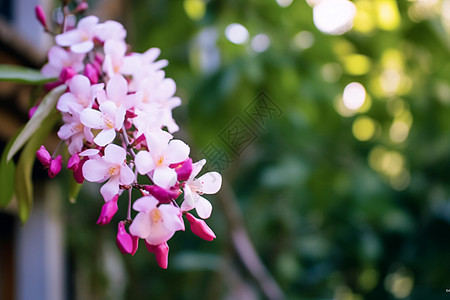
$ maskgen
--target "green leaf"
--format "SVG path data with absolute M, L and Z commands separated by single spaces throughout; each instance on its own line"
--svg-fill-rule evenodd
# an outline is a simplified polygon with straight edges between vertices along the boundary
M 36 132 L 42 125 L 43 121 L 50 113 L 54 109 L 59 98 L 66 90 L 66 85 L 62 85 L 57 87 L 47 94 L 44 98 L 31 119 L 27 123 L 14 142 L 9 151 L 7 157 L 7 161 L 11 160 L 11 159 L 24 145 Z
M 57 79 L 55 78 L 49 78 L 45 77 L 37 70 L 15 65 L 0 65 L 0 81 L 8 81 L 20 83 L 37 84 L 41 84 L 54 81 Z
M 11 160 L 7 161 L 7 154 L 17 136 L 17 135 L 10 140 L 3 150 L 0 161 L 0 207 L 4 207 L 8 205 L 11 200 L 14 193 L 14 177 L 16 166 L 15 168 L 15 163 Z
M 15 193 L 18 204 L 18 212 L 22 223 L 25 223 L 29 216 L 33 201 L 33 191 L 32 172 L 37 150 L 51 131 L 54 125 L 60 117 L 56 110 L 52 110 L 52 113 L 46 118 L 34 133 L 25 146 L 21 154 L 16 168 L 15 179 Z

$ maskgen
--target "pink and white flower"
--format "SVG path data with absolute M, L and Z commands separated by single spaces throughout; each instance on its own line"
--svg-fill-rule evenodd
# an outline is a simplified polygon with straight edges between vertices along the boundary
M 93 140 L 96 144 L 103 147 L 111 143 L 115 139 L 116 135 L 116 131 L 121 130 L 125 117 L 125 108 L 121 105 L 117 107 L 115 103 L 111 101 L 105 101 L 99 105 L 99 110 L 92 109 L 88 108 L 82 111 L 80 115 L 80 119 L 82 124 L 90 128 L 97 129 L 101 130 Z
M 81 72 L 84 68 L 83 60 L 86 54 L 82 53 L 74 53 L 57 46 L 52 46 L 47 54 L 48 58 L 48 62 L 43 67 L 41 71 L 42 75 L 49 78 L 54 77 L 59 77 L 63 69 L 68 68 L 72 68 L 76 73 Z
M 94 40 L 96 32 L 96 28 L 99 21 L 99 18 L 95 16 L 87 16 L 79 21 L 76 28 L 73 29 L 60 34 L 55 37 L 55 40 L 58 45 L 64 47 L 70 47 L 70 50 L 75 53 L 86 53 L 90 51 L 94 48 Z
M 187 159 L 190 151 L 190 147 L 180 140 L 172 139 L 172 135 L 162 130 L 156 130 L 153 132 L 146 134 L 147 145 L 149 150 L 147 151 L 143 150 L 137 153 L 135 160 L 136 168 L 140 174 L 148 174 L 152 172 L 151 177 L 155 184 L 164 188 L 168 188 L 174 185 L 177 180 L 177 172 L 169 166 L 172 164 L 181 162 Z
M 184 224 L 181 218 L 181 213 L 180 209 L 170 204 L 163 204 L 159 205 L 159 201 L 152 196 L 145 196 L 136 200 L 133 205 L 133 209 L 139 212 L 134 219 L 129 228 L 131 234 L 139 237 L 145 240 L 149 245 L 158 245 L 164 243 L 172 237 L 176 231 L 185 229 Z
M 195 178 L 201 170 L 206 162 L 204 159 L 192 165 L 192 172 L 185 184 L 184 189 L 184 201 L 181 206 L 182 211 L 188 211 L 195 208 L 199 218 L 206 219 L 210 217 L 212 210 L 212 206 L 210 202 L 200 195 L 207 194 L 214 194 L 218 192 L 222 183 L 222 178 L 220 174 L 216 172 L 209 172 L 196 179 Z
M 89 78 L 83 75 L 76 75 L 70 79 L 69 86 L 69 92 L 63 94 L 59 99 L 57 105 L 57 109 L 62 112 L 68 112 L 72 113 L 73 111 L 80 112 L 86 108 L 91 108 L 95 98 L 98 92 L 103 89 L 104 85 L 103 83 L 91 85 Z
M 105 201 L 108 201 L 118 194 L 120 189 L 120 185 L 131 185 L 135 180 L 135 176 L 132 170 L 126 165 L 126 150 L 116 144 L 111 144 L 105 147 L 104 156 L 103 156 L 88 160 L 84 164 L 82 168 L 82 172 L 85 179 L 91 182 L 103 182 L 107 180 L 109 181 L 101 187 L 100 191 Z

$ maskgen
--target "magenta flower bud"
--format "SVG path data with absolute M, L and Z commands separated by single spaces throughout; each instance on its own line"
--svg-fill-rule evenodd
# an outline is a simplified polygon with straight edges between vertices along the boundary
M 46 18 L 43 8 L 39 5 L 38 4 L 35 8 L 35 13 L 36 17 L 41 24 L 45 29 L 47 29 Z
M 46 167 L 50 166 L 52 159 L 51 155 L 49 153 L 43 145 L 42 144 L 38 150 L 37 149 L 36 155 L 37 159 Z
M 73 69 L 74 68 L 68 67 L 64 67 L 61 71 L 59 78 L 59 81 L 64 83 L 65 82 L 69 80 L 74 76 L 77 74 Z
M 192 172 L 192 160 L 193 159 L 189 158 L 183 162 L 172 167 L 172 164 L 171 167 L 174 168 L 177 174 L 177 180 L 180 181 L 184 181 L 188 180 Z
M 128 233 L 125 228 L 125 222 L 121 221 L 118 225 L 118 231 L 116 239 L 116 244 L 120 251 L 124 254 L 129 254 L 133 255 L 137 252 L 138 246 L 139 238 Z
M 179 195 L 180 194 L 179 189 L 165 189 L 156 185 L 147 185 L 143 188 L 147 191 L 153 196 L 161 203 L 169 203 L 174 199 L 176 199 Z
M 186 217 L 189 222 L 191 231 L 196 235 L 203 239 L 208 241 L 212 241 L 216 237 L 214 233 L 208 226 L 204 220 L 196 218 L 191 214 L 190 213 L 186 213 Z
M 155 253 L 156 260 L 159 266 L 164 269 L 167 269 L 168 265 L 168 256 L 169 248 L 166 242 L 162 243 L 158 245 L 151 245 L 146 242 L 146 246 L 149 252 Z
M 91 84 L 95 84 L 97 83 L 99 78 L 99 74 L 97 70 L 92 64 L 88 63 L 89 64 L 86 64 L 84 71 L 84 75 L 90 80 Z
M 38 105 L 31 107 L 28 112 L 28 116 L 30 120 L 31 119 L 36 111 L 38 107 Z
M 117 200 L 118 202 L 119 195 L 117 194 L 110 200 L 105 203 L 102 207 L 102 209 L 99 217 L 96 223 L 100 225 L 105 225 L 109 223 L 116 213 L 118 209 Z
M 76 12 L 83 12 L 87 10 L 88 8 L 89 7 L 87 2 L 81 2 L 76 8 Z
M 68 161 L 67 166 L 67 168 L 74 171 L 78 169 L 79 167 L 80 161 L 81 161 L 79 156 L 78 153 L 74 153 L 70 158 Z
M 62 159 L 61 155 L 57 155 L 59 156 L 51 160 L 50 163 L 48 171 L 48 174 L 50 178 L 54 178 L 61 170 L 62 166 Z

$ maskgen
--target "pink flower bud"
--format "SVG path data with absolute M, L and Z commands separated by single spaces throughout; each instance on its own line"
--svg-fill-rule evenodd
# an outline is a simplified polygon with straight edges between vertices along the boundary
M 99 78 L 99 74 L 97 70 L 92 64 L 88 63 L 87 63 L 84 70 L 84 75 L 90 80 L 91 84 L 95 84 L 97 83 Z
M 64 67 L 61 71 L 59 78 L 59 81 L 63 83 L 64 83 L 69 80 L 74 76 L 77 74 L 73 69 L 74 68 L 68 67 Z
M 38 105 L 31 107 L 28 112 L 28 116 L 30 120 L 36 111 L 38 107 Z
M 46 17 L 43 8 L 39 5 L 38 4 L 35 8 L 35 13 L 36 17 L 38 20 L 46 30 L 47 27 L 46 20 Z
M 48 174 L 50 178 L 54 178 L 61 170 L 62 164 L 62 158 L 60 154 L 59 156 L 54 159 L 51 160 L 50 163 L 48 171 Z
M 121 221 L 118 225 L 118 231 L 116 239 L 116 244 L 120 251 L 124 254 L 129 254 L 133 255 L 137 252 L 138 246 L 139 238 L 128 233 L 125 228 L 125 222 Z
M 180 190 L 175 188 L 165 189 L 156 185 L 148 185 L 143 188 L 147 191 L 153 196 L 161 203 L 169 203 L 174 199 L 178 198 L 180 194 Z
M 189 158 L 188 159 L 181 163 L 172 165 L 170 167 L 175 169 L 175 170 L 177 174 L 177 180 L 180 181 L 184 181 L 188 180 L 192 172 L 192 160 L 193 159 Z
M 149 252 L 155 253 L 156 260 L 159 266 L 164 269 L 167 269 L 168 265 L 168 256 L 169 248 L 166 242 L 162 243 L 158 245 L 151 245 L 146 242 L 146 246 Z
M 88 8 L 89 7 L 87 2 L 81 2 L 76 8 L 76 10 L 75 8 L 76 12 L 83 12 L 87 10 Z
M 196 218 L 191 214 L 190 213 L 186 213 L 186 217 L 189 222 L 191 231 L 196 235 L 203 239 L 208 241 L 212 241 L 216 237 L 214 233 L 208 226 L 204 220 Z
M 96 223 L 100 225 L 105 225 L 109 223 L 116 213 L 118 209 L 117 200 L 118 202 L 119 195 L 117 194 L 110 200 L 105 203 L 102 207 L 102 209 L 99 217 Z
M 73 170 L 73 171 L 78 169 L 79 167 L 80 161 L 81 161 L 79 156 L 78 153 L 74 153 L 70 158 L 68 161 L 67 166 L 68 169 Z
M 52 159 L 51 155 L 49 153 L 43 145 L 41 145 L 39 149 L 36 153 L 37 159 L 46 167 L 48 167 L 49 166 Z

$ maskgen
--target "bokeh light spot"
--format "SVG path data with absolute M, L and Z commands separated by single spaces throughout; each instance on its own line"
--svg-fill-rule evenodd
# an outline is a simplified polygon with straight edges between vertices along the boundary
M 269 47 L 271 43 L 270 38 L 265 34 L 258 34 L 252 38 L 251 42 L 251 46 L 254 51 L 259 53 L 262 52 L 266 51 Z
M 343 102 L 346 107 L 350 109 L 355 110 L 359 109 L 364 103 L 366 96 L 366 91 L 363 85 L 357 82 L 352 82 L 347 85 L 344 90 L 343 95 Z
M 352 128 L 352 132 L 356 139 L 360 141 L 367 141 L 371 139 L 374 135 L 376 131 L 376 123 L 370 118 L 366 116 L 361 116 L 356 119 L 353 123 Z
M 353 20 L 355 16 L 356 12 L 356 8 L 354 4 L 347 0 L 324 0 L 316 4 L 313 8 L 313 20 L 316 27 L 322 32 L 328 34 L 335 35 L 339 35 L 343 34 L 351 29 L 353 25 Z
M 201 0 L 185 0 L 183 4 L 184 8 L 185 11 L 189 18 L 196 21 L 202 19 L 204 16 L 206 11 L 206 7 L 205 3 Z
M 248 40 L 249 36 L 248 30 L 242 25 L 238 23 L 233 23 L 229 25 L 228 25 L 225 30 L 225 35 L 227 39 L 231 42 L 235 44 L 242 44 L 246 42 Z

